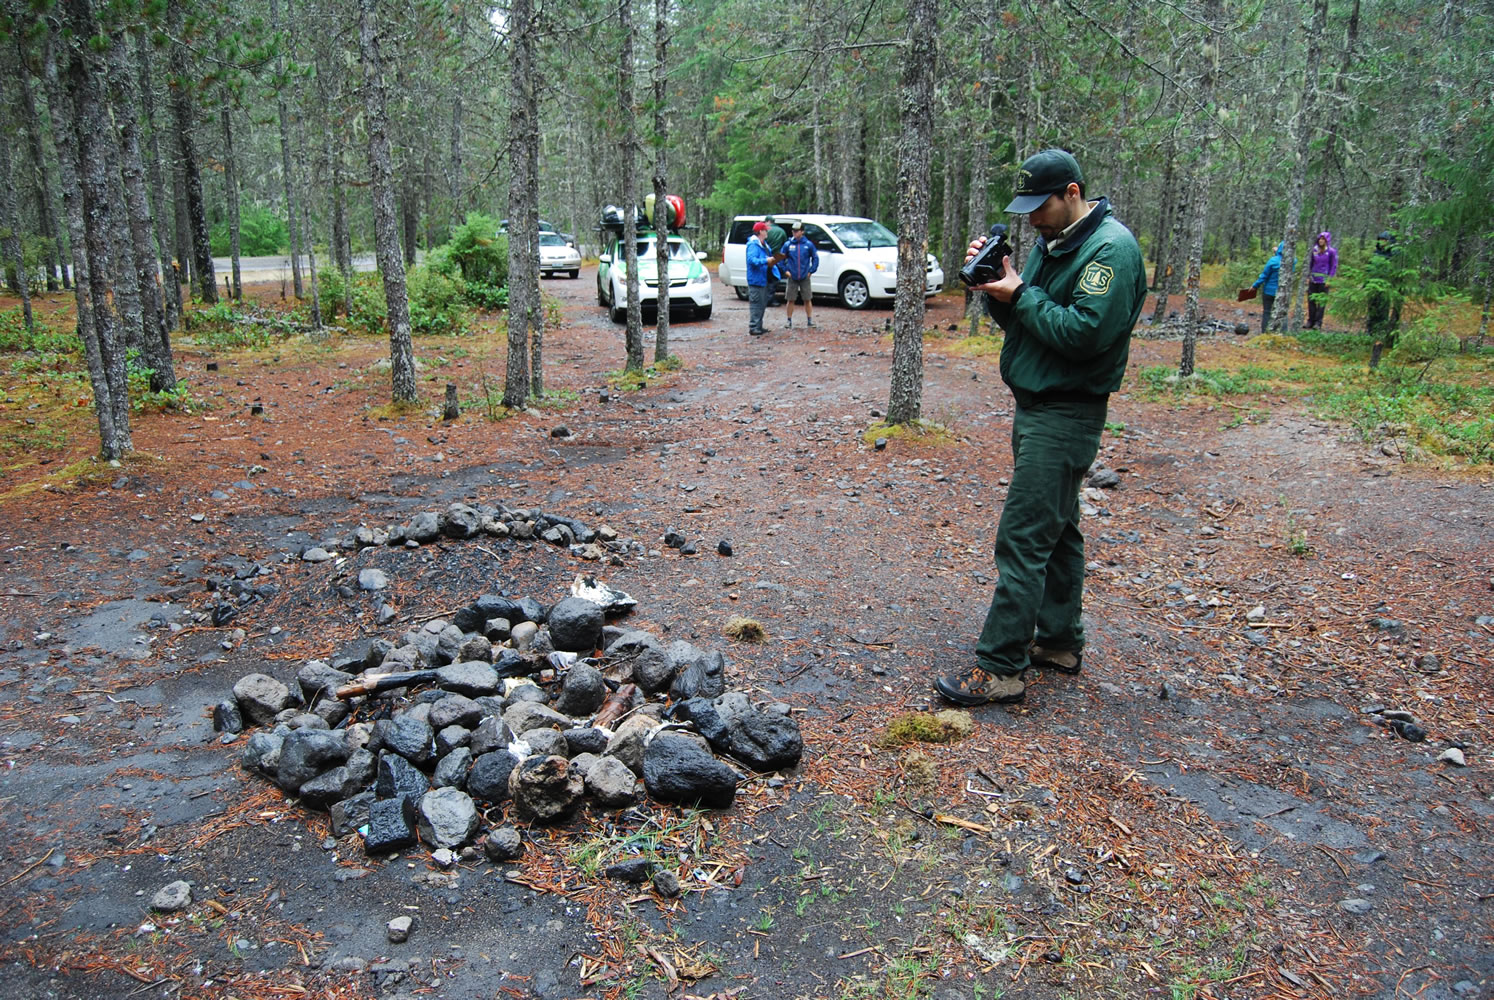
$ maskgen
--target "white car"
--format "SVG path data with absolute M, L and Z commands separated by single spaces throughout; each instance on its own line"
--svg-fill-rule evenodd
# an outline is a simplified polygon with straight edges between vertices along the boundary
M 875 300 L 894 299 L 896 291 L 897 237 L 876 221 L 859 217 L 817 214 L 779 214 L 772 217 L 776 225 L 790 233 L 795 220 L 803 222 L 806 237 L 814 243 L 821 261 L 810 282 L 812 294 L 836 296 L 846 308 L 865 309 Z M 735 288 L 739 298 L 746 298 L 745 248 L 754 224 L 767 216 L 738 216 L 734 221 L 725 242 L 719 273 L 722 282 Z M 935 256 L 928 253 L 925 274 L 925 296 L 935 295 L 943 288 L 945 276 Z
M 578 279 L 581 262 L 581 255 L 575 247 L 567 243 L 562 235 L 552 232 L 540 232 L 539 237 L 539 269 L 543 277 L 551 277 L 562 271 L 566 271 L 571 279 Z
M 706 255 L 695 251 L 681 236 L 668 236 L 670 260 L 668 270 L 670 308 L 689 306 L 695 319 L 709 319 L 713 306 L 712 280 L 702 262 Z M 619 235 L 608 231 L 604 251 L 599 257 L 597 285 L 598 304 L 608 307 L 612 321 L 619 323 L 626 321 L 627 287 L 624 245 Z M 659 298 L 657 264 L 657 234 L 643 229 L 637 236 L 637 247 L 640 303 L 644 308 L 657 307 Z

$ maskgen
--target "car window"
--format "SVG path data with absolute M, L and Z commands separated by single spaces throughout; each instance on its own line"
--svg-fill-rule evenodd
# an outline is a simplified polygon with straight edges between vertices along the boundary
M 671 260 L 694 260 L 694 254 L 689 245 L 682 240 L 672 239 L 669 242 L 669 254 Z M 640 258 L 646 257 L 653 258 L 656 254 L 656 240 L 639 240 L 637 247 L 637 253 Z
M 747 219 L 734 221 L 728 236 L 728 243 L 745 244 L 750 237 L 755 220 Z
M 805 224 L 805 235 L 819 252 L 839 252 L 839 248 L 827 232 L 818 225 Z
M 542 233 L 540 236 L 540 244 L 544 246 L 567 246 L 565 240 L 557 234 L 553 233 Z
M 849 249 L 896 246 L 898 241 L 893 234 L 879 223 L 872 221 L 856 222 L 828 223 L 828 227 Z

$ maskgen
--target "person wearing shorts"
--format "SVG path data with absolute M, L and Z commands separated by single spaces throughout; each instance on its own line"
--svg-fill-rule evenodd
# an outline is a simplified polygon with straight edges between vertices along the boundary
M 787 315 L 785 329 L 792 329 L 795 300 L 802 297 L 807 326 L 813 328 L 810 277 L 819 267 L 819 257 L 815 246 L 804 234 L 804 223 L 796 220 L 792 225 L 792 237 L 781 246 L 777 255 L 784 273 L 786 306 Z

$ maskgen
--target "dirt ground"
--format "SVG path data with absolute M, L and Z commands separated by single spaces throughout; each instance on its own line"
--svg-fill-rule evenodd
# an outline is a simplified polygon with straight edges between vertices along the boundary
M 597 305 L 591 271 L 543 284 L 562 312 L 545 337 L 546 388 L 561 391 L 556 407 L 490 423 L 477 397 L 502 380 L 502 343 L 492 334 L 416 344 L 429 414 L 389 416 L 386 344 L 366 339 L 290 340 L 263 354 L 178 350 L 198 410 L 136 416 L 137 459 L 78 484 L 11 492 L 0 506 L 0 838 L 0 986 L 16 997 L 870 998 L 1441 998 L 1494 996 L 1494 855 L 1489 670 L 1494 649 L 1494 497 L 1489 480 L 1403 464 L 1272 396 L 1184 404 L 1144 399 L 1133 372 L 1178 360 L 1178 342 L 1138 335 L 1101 455 L 1121 485 L 1087 497 L 1089 644 L 1080 676 L 1042 676 L 1019 707 L 975 709 L 971 732 L 948 743 L 888 744 L 890 721 L 932 707 L 930 677 L 966 662 L 995 578 L 991 552 L 1009 466 L 1010 401 L 992 356 L 971 354 L 957 336 L 958 296 L 931 303 L 923 410 L 948 432 L 869 445 L 862 435 L 887 403 L 891 308 L 855 313 L 822 302 L 811 331 L 770 309 L 767 337 L 746 337 L 746 305 L 719 286 L 711 321 L 676 320 L 670 345 L 685 365 L 633 393 L 608 387 L 623 358 L 623 334 Z M 543 543 L 460 542 L 355 551 L 316 565 L 296 558 L 305 547 L 458 500 L 511 503 L 608 525 L 650 550 L 599 573 L 639 601 L 627 624 L 726 651 L 731 685 L 792 705 L 804 729 L 806 758 L 793 774 L 753 776 L 724 813 L 650 806 L 530 831 L 523 861 L 439 871 L 425 849 L 377 859 L 237 764 L 245 738 L 223 743 L 208 714 L 245 672 L 291 677 L 304 660 L 353 652 L 495 589 L 554 602 L 589 565 Z M 279 589 L 221 628 L 194 618 L 217 602 L 208 587 L 258 567 Z M 594 870 L 646 843 L 687 889 L 676 901 Z M 368 565 L 389 573 L 397 619 L 379 626 L 370 597 L 347 586 Z M 91 450 L 85 408 L 79 433 L 9 481 L 37 480 Z M 170 917 L 149 911 L 156 890 L 179 878 L 194 886 L 193 907 Z M 769 639 L 749 646 L 721 635 L 731 615 L 759 619 Z M 435 410 L 447 381 L 469 402 L 460 420 L 443 424 Z M 1410 712 L 1428 738 L 1414 743 L 1387 726 L 1384 710 Z M 1211 339 L 1198 348 L 1204 367 L 1243 348 Z M 671 529 L 699 542 L 697 557 L 660 544 Z M 410 940 L 391 945 L 386 921 L 413 916 Z M 1467 768 L 1438 759 L 1460 748 Z

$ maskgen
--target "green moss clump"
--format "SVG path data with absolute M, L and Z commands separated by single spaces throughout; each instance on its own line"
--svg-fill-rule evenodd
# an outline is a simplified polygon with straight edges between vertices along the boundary
M 882 744 L 888 746 L 904 745 L 912 743 L 950 743 L 965 738 L 973 731 L 974 723 L 969 713 L 956 710 L 945 710 L 935 714 L 920 712 L 906 713 L 895 718 L 888 724 L 881 740 Z

